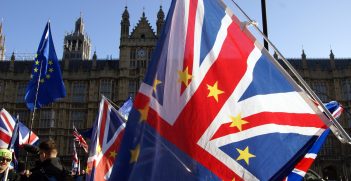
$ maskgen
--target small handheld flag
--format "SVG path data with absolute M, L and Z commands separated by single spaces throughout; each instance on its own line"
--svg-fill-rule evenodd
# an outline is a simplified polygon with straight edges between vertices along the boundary
M 60 68 L 56 54 L 52 37 L 51 35 L 50 22 L 48 22 L 43 33 L 37 52 L 36 56 L 34 60 L 33 68 L 31 73 L 30 80 L 27 87 L 25 97 L 25 101 L 28 108 L 32 111 L 36 108 L 39 108 L 45 105 L 55 101 L 56 99 L 65 97 L 66 93 L 62 77 Z
M 86 153 L 88 153 L 88 145 L 83 137 L 78 131 L 75 127 L 74 125 L 73 127 L 73 131 L 74 141 L 78 142 L 78 145 L 83 148 Z
M 0 147 L 2 148 L 6 148 L 10 145 L 11 139 L 13 135 L 16 123 L 15 119 L 4 109 L 3 108 L 0 112 Z M 38 143 L 39 139 L 37 135 L 33 132 L 28 129 L 24 124 L 19 121 L 18 122 L 18 133 L 17 137 L 19 146 L 26 144 L 30 143 L 28 144 L 34 145 Z M 29 137 L 29 133 L 31 134 L 30 139 L 28 142 Z

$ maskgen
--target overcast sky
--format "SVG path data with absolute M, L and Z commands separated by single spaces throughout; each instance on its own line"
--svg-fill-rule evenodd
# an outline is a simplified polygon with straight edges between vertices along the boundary
M 167 13 L 171 0 L 62 0 L 3 0 L 0 7 L 0 18 L 3 18 L 3 31 L 6 37 L 6 55 L 10 55 L 13 51 L 25 55 L 25 53 L 33 54 L 36 50 L 45 25 L 48 19 L 50 19 L 54 41 L 59 60 L 62 58 L 63 41 L 65 33 L 73 31 L 75 20 L 82 14 L 85 24 L 85 30 L 92 42 L 92 53 L 95 49 L 99 58 L 104 58 L 108 57 L 118 58 L 119 54 L 119 41 L 121 16 L 127 4 L 131 20 L 131 29 L 136 25 L 144 10 L 147 17 L 155 31 L 156 16 L 161 3 L 166 14 Z M 331 48 L 337 58 L 351 58 L 351 47 L 349 43 L 351 40 L 351 30 L 350 26 L 351 12 L 351 0 L 340 0 L 336 1 L 328 0 L 292 0 L 288 1 L 276 0 L 267 0 L 267 5 L 268 33 L 271 40 L 286 58 L 300 57 L 302 47 L 309 58 L 328 58 Z M 247 13 L 251 18 L 257 21 L 261 28 L 261 7 L 260 0 L 235 0 Z M 229 7 L 237 13 L 231 0 L 225 0 Z M 261 36 L 257 38 L 261 41 Z

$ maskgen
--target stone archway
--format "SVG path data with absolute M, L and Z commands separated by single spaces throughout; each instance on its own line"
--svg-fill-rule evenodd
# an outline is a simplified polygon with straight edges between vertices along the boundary
M 325 179 L 332 180 L 336 180 L 334 181 L 338 180 L 337 172 L 337 168 L 336 170 L 335 166 L 329 165 L 331 166 L 328 166 L 324 168 L 323 168 L 322 172 L 323 174 L 323 178 Z

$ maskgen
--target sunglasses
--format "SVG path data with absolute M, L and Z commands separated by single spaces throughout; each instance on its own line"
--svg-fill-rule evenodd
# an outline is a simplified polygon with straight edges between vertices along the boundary
M 9 162 L 13 161 L 11 160 L 13 159 L 2 157 L 0 157 L 0 162 L 5 162 L 3 161 Z

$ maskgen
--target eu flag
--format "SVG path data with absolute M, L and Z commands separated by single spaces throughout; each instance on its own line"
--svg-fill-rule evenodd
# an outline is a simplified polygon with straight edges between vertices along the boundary
M 38 108 L 55 101 L 56 99 L 65 97 L 66 93 L 58 61 L 55 50 L 54 45 L 51 34 L 50 22 L 48 22 L 43 33 L 34 61 L 29 83 L 26 90 L 25 99 L 28 108 L 32 111 L 35 107 Z

